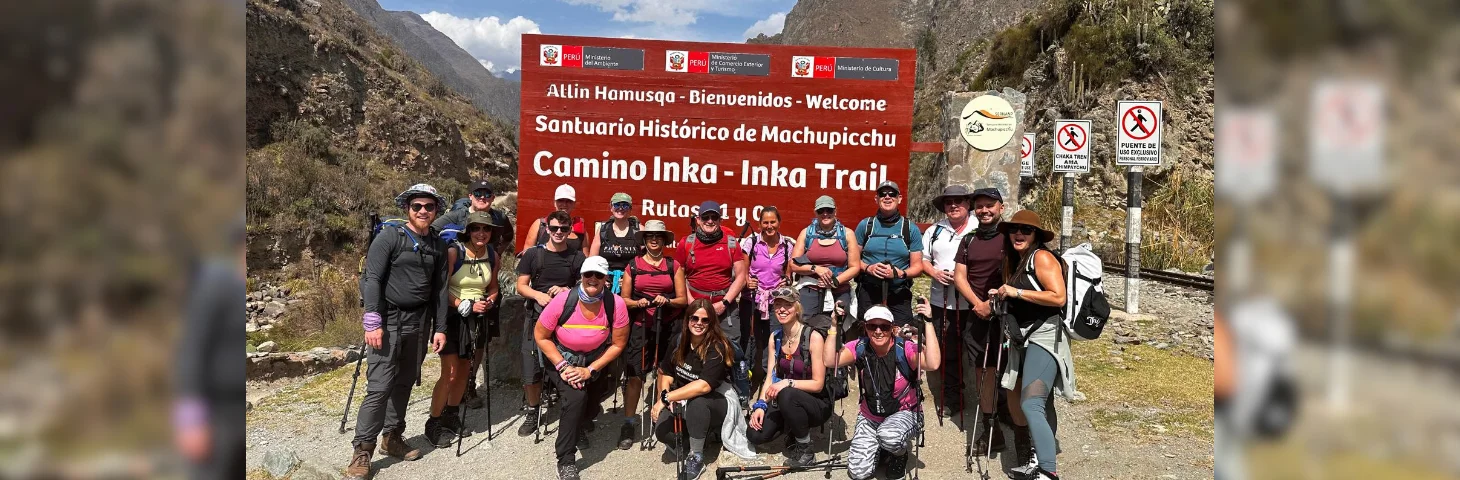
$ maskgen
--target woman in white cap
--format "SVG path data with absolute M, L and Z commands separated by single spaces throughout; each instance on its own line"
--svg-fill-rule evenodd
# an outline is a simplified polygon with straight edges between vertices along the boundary
M 684 267 L 665 254 L 665 248 L 675 237 L 661 220 L 648 220 L 637 234 L 639 241 L 644 247 L 644 254 L 628 263 L 623 280 L 622 295 L 629 308 L 631 319 L 629 347 L 625 355 L 625 396 L 624 424 L 621 428 L 618 449 L 628 450 L 637 439 L 638 413 L 635 407 L 639 400 L 645 378 L 651 374 L 665 352 L 671 350 L 670 339 L 678 326 L 679 310 L 688 304 Z
M 615 296 L 621 293 L 621 282 L 625 267 L 641 253 L 643 244 L 637 236 L 640 226 L 637 218 L 631 215 L 632 199 L 627 193 L 619 192 L 612 196 L 610 202 L 611 217 L 602 223 L 600 229 L 593 239 L 589 251 L 589 256 L 602 256 L 608 261 L 610 272 L 610 289 Z
M 574 463 L 576 451 L 589 448 L 587 431 L 594 419 L 602 410 L 600 404 L 612 392 L 613 384 L 609 377 L 602 373 L 623 351 L 627 343 L 629 320 L 625 302 L 606 291 L 608 267 L 606 259 L 594 256 L 583 261 L 580 286 L 565 291 L 556 296 L 543 311 L 534 327 L 534 336 L 540 351 L 558 374 L 549 376 L 556 385 L 561 397 L 560 425 L 555 444 L 559 480 L 578 480 L 578 468 Z
M 922 347 L 915 341 L 895 332 L 892 313 L 886 306 L 876 305 L 869 308 L 864 316 L 863 336 L 845 344 L 838 355 L 834 368 L 855 364 L 858 373 L 861 402 L 848 453 L 848 474 L 855 480 L 871 479 L 880 455 L 888 455 L 886 474 L 889 479 L 904 479 L 909 452 L 922 423 L 920 377 L 919 370 L 926 372 L 935 371 L 940 367 L 941 355 L 934 329 L 927 316 L 921 331 L 926 333 L 926 345 Z M 920 355 L 920 348 L 925 348 L 927 355 Z
M 586 241 L 586 229 L 583 217 L 572 216 L 571 230 L 568 241 L 568 245 L 571 250 L 580 250 L 587 256 L 589 252 L 589 245 Z M 557 187 L 554 195 L 556 211 L 566 212 L 570 215 L 576 203 L 576 191 L 571 185 L 563 184 Z M 524 246 L 524 251 L 528 248 L 546 243 L 548 233 L 546 216 L 533 223 L 526 238 L 532 239 L 532 243 Z

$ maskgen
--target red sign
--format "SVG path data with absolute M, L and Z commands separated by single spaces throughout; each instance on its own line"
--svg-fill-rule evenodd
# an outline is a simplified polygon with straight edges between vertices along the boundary
M 554 208 L 552 194 L 558 185 L 571 184 L 578 194 L 574 214 L 593 222 L 609 218 L 609 198 L 618 191 L 633 197 L 632 213 L 641 220 L 663 219 L 678 236 L 689 234 L 688 222 L 705 199 L 724 203 L 725 224 L 737 232 L 746 224 L 757 225 L 761 208 L 775 205 L 782 214 L 782 232 L 793 236 L 812 221 L 815 198 L 828 194 L 836 200 L 842 222 L 850 224 L 875 213 L 875 188 L 884 180 L 896 181 L 906 193 L 911 142 L 915 50 L 732 44 L 538 35 L 524 35 L 519 152 L 519 240 L 525 244 L 527 228 Z M 572 61 L 582 68 L 566 68 Z
M 1077 124 L 1068 124 L 1060 132 L 1059 138 L 1055 140 L 1062 150 L 1072 152 L 1076 152 L 1083 148 L 1088 139 L 1084 128 Z

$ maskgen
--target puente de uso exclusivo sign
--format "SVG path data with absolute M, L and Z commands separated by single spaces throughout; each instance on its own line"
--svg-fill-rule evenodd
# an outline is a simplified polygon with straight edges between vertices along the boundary
M 757 223 L 760 209 L 773 205 L 783 213 L 783 231 L 790 235 L 811 222 L 815 198 L 828 194 L 837 200 L 841 220 L 849 223 L 875 212 L 873 196 L 879 182 L 893 180 L 906 189 L 911 145 L 915 50 L 735 44 L 540 35 L 523 35 L 518 214 L 521 219 L 538 219 L 555 208 L 551 193 L 560 183 L 574 186 L 578 195 L 575 213 L 591 221 L 608 219 L 608 201 L 614 192 L 626 192 L 635 199 L 631 213 L 642 221 L 659 218 L 681 235 L 689 233 L 684 226 L 704 199 L 725 203 L 726 224 L 737 230 L 747 223 Z M 531 221 L 518 222 L 521 242 Z

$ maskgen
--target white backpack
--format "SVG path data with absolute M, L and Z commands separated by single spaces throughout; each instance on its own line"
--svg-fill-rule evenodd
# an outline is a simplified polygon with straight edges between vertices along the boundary
M 1084 243 L 1066 250 L 1058 256 L 1063 264 L 1065 275 L 1067 298 L 1065 309 L 1062 316 L 1065 328 L 1073 340 L 1091 340 L 1099 338 L 1110 316 L 1110 308 L 1102 287 L 1103 264 L 1101 260 L 1092 250 L 1090 244 Z M 1041 289 L 1033 271 L 1033 255 L 1026 272 L 1037 291 Z

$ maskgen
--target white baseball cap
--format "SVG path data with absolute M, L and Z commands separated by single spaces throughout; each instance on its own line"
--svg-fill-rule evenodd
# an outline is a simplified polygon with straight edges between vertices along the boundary
M 555 200 L 564 199 L 576 202 L 576 192 L 574 188 L 566 183 L 557 187 L 554 198 Z
M 580 270 L 580 274 L 591 272 L 597 272 L 605 275 L 609 275 L 609 266 L 607 260 L 601 256 L 593 256 L 585 259 Z
M 874 320 L 884 320 L 888 322 L 893 322 L 893 314 L 886 306 L 877 305 L 869 308 L 864 315 L 864 322 L 870 322 Z

